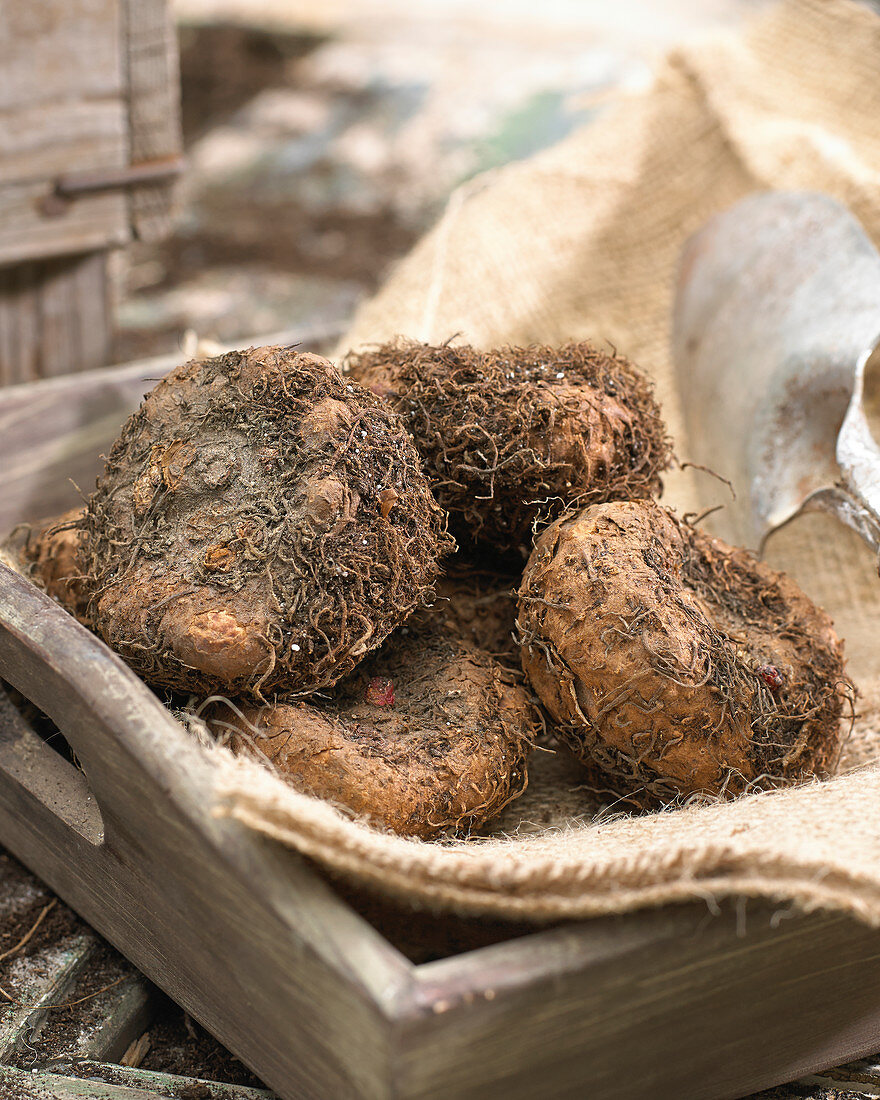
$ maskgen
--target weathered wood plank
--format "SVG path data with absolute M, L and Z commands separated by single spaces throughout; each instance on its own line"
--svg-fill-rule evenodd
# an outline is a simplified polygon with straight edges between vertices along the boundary
M 147 1029 L 154 1018 L 160 995 L 154 986 L 137 973 L 133 973 L 106 995 L 106 1017 L 102 1025 L 80 1041 L 77 1055 L 82 1057 L 117 1062 L 124 1056 L 126 1051 Z
M 0 1066 L 0 1082 L 10 1090 L 7 1095 L 18 1100 L 185 1100 L 188 1096 L 195 1100 L 275 1100 L 269 1091 L 206 1081 L 200 1081 L 175 1075 L 139 1070 L 126 1070 L 106 1064 L 83 1062 L 66 1067 L 62 1064 L 52 1069 L 41 1069 L 34 1072 Z M 89 1073 L 88 1078 L 74 1074 Z
M 91 369 L 105 364 L 109 359 L 112 331 L 107 256 L 103 251 L 86 255 L 25 262 L 9 267 L 0 267 L 0 386 Z
M 434 1100 L 452 1095 L 462 1100 L 495 1094 L 514 1100 L 534 1097 L 634 1100 L 647 1096 L 716 1100 L 741 1096 L 876 1048 L 880 1031 L 880 932 L 839 915 L 804 915 L 745 900 L 711 912 L 705 906 L 691 905 L 572 925 L 417 968 L 421 1003 L 402 1032 L 395 1071 L 399 1095 Z
M 33 379 L 65 373 L 65 364 L 75 369 L 76 357 L 74 347 L 79 341 L 80 326 L 74 303 L 73 271 L 69 263 L 60 265 L 57 260 L 32 265 L 39 273 L 35 281 L 34 294 L 38 325 L 37 366 Z M 88 366 L 100 366 L 93 363 Z
M 101 845 L 104 835 L 103 820 L 83 772 L 71 766 L 63 756 L 55 752 L 45 752 L 41 741 L 35 738 L 23 717 L 10 700 L 6 690 L 0 685 L 0 745 L 4 772 L 9 779 L 27 786 L 33 795 L 62 822 L 84 840 L 93 845 Z
M 46 258 L 90 252 L 123 245 L 130 240 L 126 198 L 123 193 L 107 192 L 84 195 L 71 202 L 57 216 L 47 217 L 41 213 L 42 204 L 52 192 L 54 184 L 50 179 L 12 183 L 0 187 L 0 265 L 16 264 L 24 260 Z
M 47 216 L 44 203 L 53 191 L 55 178 L 67 170 L 118 169 L 127 165 L 127 109 L 120 46 L 120 24 L 117 0 L 71 0 L 64 4 L 5 4 L 0 22 L 0 162 L 0 264 L 100 249 L 126 242 L 130 237 L 126 196 L 118 194 L 87 195 L 64 206 L 55 205 L 55 216 Z
M 0 84 L 0 112 L 10 112 L 22 107 L 62 102 L 73 97 L 95 99 L 121 96 L 123 85 L 119 45 L 119 12 L 116 0 L 65 0 L 64 4 L 46 3 L 4 3 L 0 28 L 0 67 L 5 77 Z
M 24 264 L 11 269 L 0 268 L 0 384 L 9 385 L 36 378 L 38 348 L 35 322 L 34 271 L 32 265 Z
M 129 158 L 132 164 L 178 156 L 182 147 L 177 41 L 167 0 L 124 0 L 122 7 L 125 28 L 128 94 Z M 129 189 L 130 219 L 135 236 L 141 239 L 153 239 L 163 236 L 168 232 L 173 211 L 173 182 L 138 185 Z
M 52 943 L 14 964 L 11 975 L 3 979 L 17 1003 L 0 1008 L 0 1062 L 12 1061 L 25 1066 L 44 1064 L 50 1051 L 52 1058 L 84 1058 L 103 1060 L 120 1059 L 132 1042 L 145 1032 L 153 1018 L 160 999 L 159 992 L 118 955 L 108 964 L 108 949 L 88 927 L 82 925 L 61 943 Z M 96 989 L 92 973 L 97 963 L 105 989 Z M 76 1027 L 68 1026 L 72 1018 Z
M 111 259 L 106 251 L 82 258 L 75 266 L 73 273 L 72 308 L 78 321 L 77 355 L 73 363 L 62 356 L 57 357 L 58 369 L 53 369 L 47 357 L 44 369 L 45 377 L 103 367 L 110 364 L 115 328 L 114 297 L 111 270 Z
M 158 990 L 69 911 L 42 883 L 4 853 L 0 877 L 0 907 L 4 928 L 3 957 L 0 966 L 0 985 L 13 999 L 13 1003 L 0 1003 L 0 1063 L 10 1061 L 26 1068 L 43 1065 L 49 1060 L 80 1058 L 108 1061 L 120 1060 L 132 1042 L 142 1036 L 151 1023 L 162 999 Z M 23 720 L 0 684 L 0 725 L 13 727 Z M 18 762 L 26 767 L 29 762 L 25 759 Z M 51 787 L 44 794 L 51 799 Z
M 4 977 L 5 987 L 17 999 L 11 1004 L 4 1004 L 0 1010 L 0 1062 L 8 1060 L 13 1054 L 22 1054 L 29 1043 L 30 1037 L 45 1021 L 50 1006 L 62 1002 L 68 991 L 95 951 L 98 939 L 89 929 L 83 928 L 77 935 L 53 947 L 52 951 L 47 953 L 40 967 L 27 966 L 26 961 L 19 960 L 18 965 L 7 968 L 11 973 Z
M 862 1059 L 821 1072 L 803 1079 L 802 1084 L 817 1086 L 826 1089 L 836 1089 L 845 1090 L 847 1094 L 862 1096 L 880 1096 L 880 1064 L 876 1055 L 869 1058 Z
M 49 106 L 23 105 L 0 115 L 0 190 L 13 183 L 25 183 L 43 180 L 48 184 L 62 174 L 88 166 L 98 169 L 120 168 L 126 164 L 127 119 L 125 103 L 119 98 L 92 101 L 83 96 Z M 0 205 L 0 228 L 8 229 L 3 220 L 6 207 Z

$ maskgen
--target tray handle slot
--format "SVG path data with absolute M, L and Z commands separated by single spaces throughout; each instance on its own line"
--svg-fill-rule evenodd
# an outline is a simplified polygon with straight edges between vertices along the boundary
M 104 841 L 104 824 L 102 814 L 84 773 L 51 747 L 31 726 L 0 684 L 0 769 L 57 818 L 61 820 L 86 841 L 96 847 Z
M 56 723 L 88 777 L 88 787 L 82 788 L 83 777 L 61 757 L 50 763 L 55 784 L 62 781 L 58 764 L 68 765 L 66 785 L 71 797 L 79 790 L 88 806 L 97 802 L 104 822 L 105 844 L 113 847 L 112 835 L 120 829 L 120 822 L 134 820 L 153 821 L 159 812 L 188 819 L 196 815 L 206 828 L 214 828 L 204 809 L 213 797 L 213 763 L 144 683 L 109 649 L 28 580 L 0 563 L 0 676 Z M 41 741 L 30 749 L 54 752 Z M 58 806 L 70 801 L 59 797 Z

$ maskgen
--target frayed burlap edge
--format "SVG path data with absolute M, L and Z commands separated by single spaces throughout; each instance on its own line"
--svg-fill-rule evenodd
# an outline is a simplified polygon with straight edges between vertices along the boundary
M 880 798 L 880 767 L 872 766 L 843 777 L 793 790 L 764 793 L 729 803 L 672 810 L 637 818 L 619 818 L 551 829 L 539 835 L 428 843 L 383 833 L 349 819 L 333 806 L 292 790 L 265 769 L 247 760 L 217 760 L 217 812 L 275 839 L 339 873 L 377 891 L 422 907 L 536 922 L 613 914 L 666 903 L 702 900 L 712 905 L 725 896 L 746 896 L 793 904 L 805 911 L 823 908 L 837 909 L 873 925 L 880 924 L 880 835 L 873 827 Z M 812 822 L 810 830 L 792 830 L 791 819 Z

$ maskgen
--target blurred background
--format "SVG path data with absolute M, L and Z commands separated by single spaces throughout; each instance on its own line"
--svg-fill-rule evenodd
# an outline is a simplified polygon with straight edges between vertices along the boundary
M 479 4 L 456 0 L 175 0 L 170 10 L 178 31 L 185 172 L 179 181 L 170 236 L 116 253 L 114 361 L 177 350 L 186 331 L 224 343 L 292 329 L 316 350 L 327 349 L 346 326 L 358 302 L 376 288 L 392 265 L 433 222 L 453 188 L 480 172 L 525 157 L 557 141 L 621 97 L 649 85 L 653 60 L 677 43 L 717 27 L 737 26 L 767 0 L 624 0 L 613 5 L 595 0 L 484 0 Z

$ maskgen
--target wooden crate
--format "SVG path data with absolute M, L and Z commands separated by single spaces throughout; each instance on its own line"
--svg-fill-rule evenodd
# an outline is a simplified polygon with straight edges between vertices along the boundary
M 156 238 L 167 230 L 171 209 L 171 182 L 180 169 L 179 81 L 175 38 L 166 0 L 10 0 L 0 14 L 0 268 L 0 385 L 107 364 L 111 332 L 107 253 L 135 238 Z
M 75 751 L 81 770 L 52 749 L 15 709 L 0 715 L 0 841 L 286 1100 L 341 1098 L 552 1098 L 733 1097 L 871 1052 L 880 1044 L 880 933 L 840 915 L 795 913 L 788 907 L 753 902 L 717 907 L 701 903 L 543 929 L 415 965 L 304 859 L 228 820 L 212 816 L 213 762 L 138 679 L 102 644 L 27 581 L 0 566 L 0 675 L 53 719 Z M 113 437 L 122 419 L 170 363 L 146 363 L 21 386 L 0 393 L 0 528 L 70 506 L 78 497 L 68 478 L 88 489 L 97 470 L 97 454 Z

